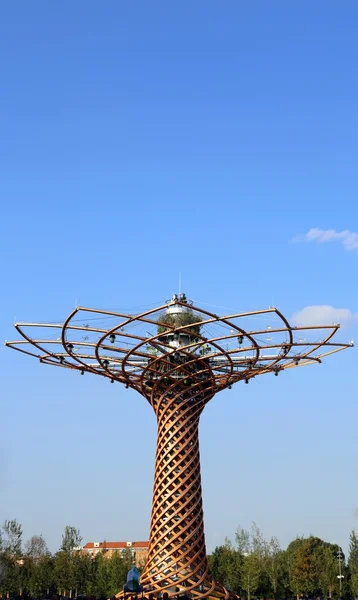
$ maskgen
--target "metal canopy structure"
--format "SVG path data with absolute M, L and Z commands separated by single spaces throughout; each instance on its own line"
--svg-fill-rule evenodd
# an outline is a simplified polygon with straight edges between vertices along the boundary
M 76 308 L 63 323 L 16 323 L 15 327 L 22 339 L 5 342 L 8 347 L 38 358 L 42 363 L 99 375 L 134 389 L 147 399 L 155 411 L 158 427 L 157 444 L 148 559 L 140 581 L 144 588 L 155 593 L 166 591 L 171 595 L 186 592 L 197 598 L 229 597 L 230 593 L 212 578 L 208 572 L 204 532 L 198 430 L 200 416 L 205 406 L 215 394 L 241 381 L 247 384 L 257 376 L 270 373 L 277 376 L 286 369 L 320 363 L 324 357 L 352 346 L 332 340 L 340 325 L 293 327 L 277 308 L 219 316 L 192 304 L 183 293 L 162 305 L 138 314 L 131 314 L 80 307 Z

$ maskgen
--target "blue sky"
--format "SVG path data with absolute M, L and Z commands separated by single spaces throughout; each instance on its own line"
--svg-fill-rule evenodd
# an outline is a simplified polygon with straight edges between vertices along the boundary
M 186 295 L 220 312 L 265 308 L 275 303 L 288 317 L 310 306 L 328 306 L 321 316 L 335 321 L 336 309 L 345 309 L 340 340 L 349 341 L 357 332 L 357 157 L 357 4 L 353 1 L 257 1 L 105 2 L 84 1 L 53 3 L 38 0 L 28 3 L 7 0 L 0 5 L 0 116 L 1 278 L 1 339 L 14 339 L 13 320 L 47 321 L 65 318 L 75 305 L 132 310 L 161 303 L 177 290 L 180 271 Z M 358 527 L 356 350 L 349 350 L 317 367 L 288 372 L 278 379 L 266 375 L 249 386 L 239 385 L 215 398 L 203 414 L 200 433 L 206 533 L 208 550 L 233 535 L 238 524 L 246 528 L 255 520 L 266 536 L 277 535 L 283 546 L 298 534 L 315 534 L 346 546 L 350 530 Z M 144 399 L 98 378 L 52 369 L 5 348 L 1 349 L 0 519 L 16 518 L 23 523 L 26 536 L 42 532 L 53 551 L 59 546 L 64 525 L 79 526 L 85 540 L 142 540 L 148 537 L 155 444 L 155 419 Z

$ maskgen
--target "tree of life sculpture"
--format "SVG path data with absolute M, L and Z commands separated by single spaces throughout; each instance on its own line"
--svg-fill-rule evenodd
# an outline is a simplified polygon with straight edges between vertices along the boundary
M 134 389 L 148 400 L 156 413 L 158 430 L 148 558 L 141 580 L 146 589 L 155 592 L 168 591 L 169 596 L 185 591 L 196 598 L 228 597 L 230 593 L 221 585 L 213 580 L 208 572 L 204 532 L 198 432 L 200 414 L 215 394 L 241 381 L 247 384 L 257 376 L 268 373 L 278 376 L 280 372 L 294 367 L 320 363 L 322 358 L 352 345 L 331 341 L 340 325 L 293 327 L 277 308 L 228 315 L 222 317 L 195 306 L 182 293 L 163 305 L 136 315 L 81 307 L 77 307 L 63 323 L 19 323 L 14 325 L 23 339 L 6 342 L 9 347 L 39 358 L 42 363 L 99 375 Z

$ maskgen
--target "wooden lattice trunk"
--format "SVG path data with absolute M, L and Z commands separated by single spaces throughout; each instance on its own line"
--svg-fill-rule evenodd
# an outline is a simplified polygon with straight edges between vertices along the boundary
M 166 591 L 178 594 L 177 590 L 190 592 L 196 596 L 225 595 L 224 588 L 212 581 L 208 574 L 203 518 L 198 429 L 200 416 L 208 398 L 201 394 L 201 398 L 190 396 L 189 391 L 178 397 L 162 397 L 153 402 L 157 417 L 158 429 L 149 552 L 147 562 L 141 581 L 146 586 L 151 586 L 154 591 Z

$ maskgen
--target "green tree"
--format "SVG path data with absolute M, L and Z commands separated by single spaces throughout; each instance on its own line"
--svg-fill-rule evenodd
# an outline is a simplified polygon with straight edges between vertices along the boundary
M 71 598 L 72 596 L 72 591 L 75 585 L 74 576 L 73 562 L 72 555 L 67 552 L 63 550 L 58 551 L 54 558 L 54 574 L 58 593 L 66 596 L 68 593 Z
M 3 526 L 3 531 L 1 536 L 2 540 L 3 551 L 8 554 L 12 556 L 21 556 L 22 544 L 22 526 L 15 520 L 6 520 Z
M 95 567 L 95 578 L 93 587 L 92 592 L 96 597 L 109 597 L 110 581 L 110 560 L 101 552 L 96 555 L 96 558 L 94 559 Z
M 12 575 L 11 571 L 12 567 L 12 562 L 3 550 L 0 557 L 0 595 L 7 596 L 12 590 L 11 585 Z
M 282 576 L 282 564 L 283 566 L 282 557 L 282 553 L 279 542 L 276 537 L 272 537 L 269 542 L 266 543 L 266 553 L 265 570 L 270 582 L 272 592 L 275 598 L 277 598 L 279 591 L 280 580 L 280 576 Z
M 278 584 L 278 588 L 277 595 L 282 598 L 283 597 L 288 597 L 292 596 L 292 591 L 290 585 L 289 574 L 288 561 L 287 550 L 282 550 L 277 556 L 276 560 L 278 564 L 278 578 L 277 582 Z
M 258 556 L 254 553 L 248 553 L 244 558 L 241 569 L 241 588 L 246 592 L 247 596 L 247 600 L 250 600 L 251 596 L 255 593 L 258 588 L 261 573 L 259 560 Z
M 210 572 L 214 579 L 218 581 L 224 585 L 224 581 L 226 574 L 223 557 L 224 551 L 224 546 L 216 546 L 212 554 L 208 556 L 208 567 Z
M 72 561 L 73 583 L 76 597 L 80 594 L 86 594 L 88 588 L 92 573 L 92 561 L 91 557 L 87 554 L 83 554 L 80 552 L 74 552 L 72 556 Z
M 33 594 L 36 596 L 47 594 L 48 596 L 52 591 L 56 591 L 56 588 L 54 574 L 54 557 L 49 554 L 46 554 L 39 558 L 36 564 L 36 585 L 38 592 Z
M 316 556 L 317 548 L 323 544 L 322 540 L 312 536 L 306 539 L 299 538 L 290 544 L 287 550 L 289 561 L 289 578 L 291 589 L 296 596 L 314 594 L 319 592 L 319 587 Z
M 261 597 L 272 594 L 270 579 L 268 575 L 268 543 L 265 539 L 261 531 L 254 521 L 250 529 L 250 552 L 256 556 L 257 562 L 259 569 L 259 577 L 257 589 Z
M 186 311 L 173 313 L 164 312 L 160 314 L 158 321 L 158 327 L 157 329 L 159 334 L 164 333 L 171 331 L 176 327 L 180 327 L 189 325 L 193 326 L 183 332 L 193 333 L 196 335 L 200 333 L 201 323 L 202 319 L 200 315 L 194 312 L 190 308 Z M 170 327 L 166 327 L 167 324 Z
M 238 527 L 235 533 L 235 540 L 236 546 L 239 552 L 243 555 L 247 554 L 251 549 L 251 547 L 250 532 L 247 531 L 240 527 Z
M 72 526 L 66 526 L 62 538 L 62 542 L 60 550 L 61 550 L 69 554 L 71 554 L 74 549 L 80 547 L 82 540 L 82 538 L 80 534 L 80 530 Z
M 337 551 L 339 550 L 338 546 L 326 543 L 316 548 L 315 556 L 317 576 L 318 578 L 318 584 L 320 592 L 325 596 L 328 594 L 329 598 L 333 598 L 331 596 L 339 591 L 339 581 L 337 577 L 339 573 L 339 564 L 337 558 Z
M 216 547 L 208 561 L 209 569 L 214 578 L 227 588 L 237 594 L 240 590 L 240 575 L 242 560 L 243 558 L 240 552 L 234 548 L 230 540 L 226 539 L 224 546 Z
M 240 577 L 242 590 L 246 592 L 248 597 L 256 591 L 262 596 L 267 596 L 272 594 L 272 587 L 271 580 L 275 574 L 275 562 L 274 555 L 270 556 L 270 543 L 266 541 L 259 527 L 253 522 L 249 532 L 239 527 L 236 532 L 235 538 L 237 549 L 241 556 Z
M 122 590 L 127 578 L 127 574 L 132 565 L 132 557 L 129 558 L 125 552 L 122 557 L 118 552 L 114 552 L 108 560 L 108 581 L 109 589 L 108 587 L 109 596 L 112 596 Z
M 21 560 L 17 560 L 15 569 L 17 580 L 17 585 L 20 595 L 27 591 L 32 596 L 40 596 L 47 592 L 49 588 L 47 581 L 43 581 L 44 570 L 43 569 L 43 563 L 47 563 L 50 556 L 46 543 L 43 537 L 34 535 L 28 541 L 25 545 L 25 550 L 22 555 Z
M 356 533 L 353 529 L 350 535 L 349 555 L 348 565 L 350 572 L 350 586 L 353 596 L 358 597 L 358 538 Z
M 25 543 L 25 554 L 35 560 L 37 560 L 44 556 L 49 554 L 48 548 L 45 540 L 42 535 L 34 535 Z
M 17 595 L 22 585 L 21 578 L 20 563 L 22 547 L 22 526 L 15 520 L 6 520 L 0 532 L 0 547 L 1 551 L 0 560 L 0 592 L 5 595 Z
M 17 593 L 21 596 L 27 593 L 31 593 L 32 582 L 33 576 L 33 562 L 30 557 L 25 556 L 20 559 L 16 561 L 15 568 L 15 572 Z

